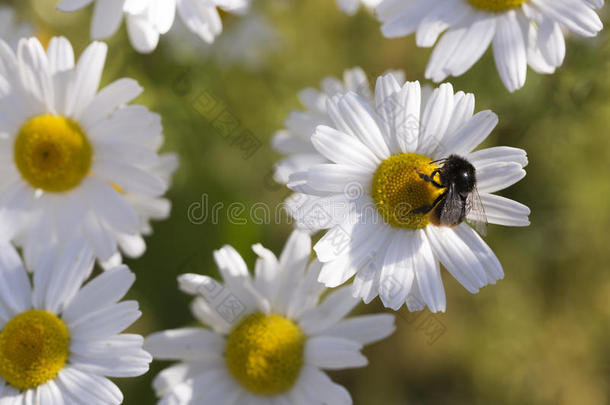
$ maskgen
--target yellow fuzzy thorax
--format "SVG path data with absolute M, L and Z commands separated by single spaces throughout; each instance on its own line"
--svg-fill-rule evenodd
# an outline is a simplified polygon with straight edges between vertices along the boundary
M 432 203 L 443 191 L 422 179 L 417 172 L 429 175 L 438 168 L 428 157 L 414 153 L 405 153 L 392 156 L 381 163 L 374 176 L 372 187 L 372 196 L 377 208 L 387 223 L 395 227 L 417 229 L 426 227 L 430 222 L 427 214 L 415 214 L 410 211 Z
M 65 192 L 77 186 L 90 171 L 93 153 L 92 148 L 86 136 L 81 128 L 76 122 L 60 116 L 48 115 L 42 115 L 31 119 L 22 126 L 16 138 L 14 145 L 14 159 L 18 169 L 22 176 L 32 187 L 49 192 Z
M 303 355 L 305 336 L 299 327 L 290 320 L 282 316 L 274 314 L 270 315 L 255 313 L 242 320 L 233 330 L 228 337 L 226 349 L 226 359 L 229 369 L 238 382 L 249 391 L 258 395 L 272 395 L 281 393 L 290 389 L 297 380 L 303 364 Z
M 64 367 L 69 355 L 69 349 L 70 337 L 68 329 L 62 320 L 52 313 L 42 310 L 29 310 L 18 315 L 11 319 L 0 332 L 0 376 L 12 386 L 21 390 L 25 390 L 36 387 L 56 377 L 59 371 Z

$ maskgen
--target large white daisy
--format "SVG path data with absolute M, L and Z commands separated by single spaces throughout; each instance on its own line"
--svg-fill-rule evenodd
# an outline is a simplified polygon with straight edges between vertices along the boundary
M 222 22 L 217 8 L 229 12 L 242 14 L 247 11 L 251 0 L 103 0 L 61 0 L 56 8 L 66 12 L 76 11 L 87 6 L 93 2 L 95 3 L 91 33 L 92 39 L 102 39 L 112 36 L 118 29 L 125 15 L 128 35 L 133 46 L 138 52 L 146 53 L 151 52 L 157 47 L 160 35 L 167 33 L 172 26 L 177 12 L 190 30 L 206 42 L 210 43 L 222 32 Z
M 520 149 L 501 147 L 473 151 L 489 134 L 499 121 L 492 111 L 484 111 L 474 115 L 474 95 L 454 92 L 451 84 L 444 84 L 434 91 L 427 103 L 422 103 L 419 82 L 409 82 L 401 87 L 392 75 L 378 78 L 376 89 L 376 108 L 371 108 L 365 100 L 353 93 L 334 96 L 326 104 L 333 122 L 333 126 L 319 126 L 312 138 L 315 149 L 332 163 L 313 166 L 308 171 L 294 174 L 288 187 L 315 197 L 314 205 L 329 217 L 328 228 L 332 228 L 314 247 L 320 261 L 324 263 L 319 280 L 331 288 L 344 283 L 354 276 L 353 293 L 368 303 L 379 294 L 386 307 L 398 309 L 406 302 L 410 309 L 421 309 L 425 304 L 433 311 L 445 311 L 446 301 L 438 261 L 470 292 L 475 293 L 482 287 L 503 277 L 503 270 L 495 255 L 476 232 L 464 222 L 454 221 L 455 227 L 433 225 L 433 215 L 443 200 L 441 196 L 450 189 L 435 169 L 442 169 L 442 162 L 436 161 L 455 155 L 465 158 L 472 166 L 486 216 L 490 223 L 512 226 L 528 226 L 529 209 L 517 202 L 492 194 L 513 184 L 525 176 L 526 154 Z M 471 220 L 481 220 L 479 210 L 468 211 Z M 305 210 L 299 220 L 305 222 L 312 211 Z
M 289 239 L 279 260 L 268 250 L 257 244 L 252 248 L 258 256 L 253 279 L 241 257 L 231 246 L 225 246 L 214 255 L 225 283 L 219 283 L 207 276 L 186 274 L 179 277 L 180 289 L 197 296 L 192 305 L 193 314 L 202 323 L 210 328 L 194 327 L 166 331 L 154 334 L 146 339 L 145 347 L 158 360 L 179 360 L 178 364 L 165 369 L 154 379 L 154 387 L 161 404 L 212 404 L 221 403 L 226 405 L 319 404 L 338 405 L 351 403 L 350 394 L 341 386 L 336 384 L 322 371 L 366 366 L 368 360 L 359 352 L 364 345 L 383 339 L 394 331 L 394 317 L 388 314 L 365 315 L 344 319 L 359 301 L 348 288 L 336 289 L 321 299 L 325 287 L 316 281 L 321 267 L 318 261 L 310 263 L 311 243 L 309 236 L 296 230 Z
M 131 256 L 142 254 L 144 244 L 140 236 L 147 219 L 165 217 L 170 205 L 160 198 L 168 186 L 168 176 L 163 174 L 167 159 L 159 156 L 157 152 L 163 141 L 161 118 L 140 105 L 125 105 L 143 91 L 133 79 L 120 79 L 97 92 L 106 56 L 106 44 L 94 43 L 85 50 L 76 65 L 70 43 L 65 38 L 52 38 L 46 53 L 37 39 L 21 40 L 16 55 L 4 42 L 0 42 L 0 59 L 6 70 L 4 86 L 0 86 L 0 156 L 4 163 L 0 169 L 0 219 L 3 223 L 2 237 L 11 238 L 23 248 L 28 267 L 33 267 L 43 247 L 53 242 L 62 243 L 75 237 L 88 241 L 100 261 L 106 261 L 118 252 L 119 245 Z M 147 211 L 142 201 L 148 202 L 153 211 Z
M 102 405 L 123 403 L 123 395 L 117 386 L 107 377 L 133 377 L 147 373 L 152 357 L 142 348 L 143 338 L 138 335 L 120 333 L 141 316 L 136 301 L 120 301 L 135 280 L 135 276 L 124 266 L 113 268 L 83 285 L 91 273 L 94 262 L 90 252 L 83 243 L 72 243 L 59 254 L 48 252 L 31 281 L 15 249 L 9 244 L 0 244 L 0 403 L 16 405 L 47 404 Z
M 417 46 L 433 47 L 442 32 L 446 32 L 437 43 L 426 70 L 426 78 L 439 82 L 450 76 L 458 76 L 470 69 L 475 62 L 479 60 L 488 47 L 492 44 L 497 68 L 505 87 L 511 92 L 521 88 L 525 84 L 527 65 L 539 73 L 553 73 L 563 62 L 565 55 L 564 31 L 569 31 L 585 37 L 595 36 L 603 28 L 601 20 L 594 10 L 603 6 L 604 0 L 384 0 L 377 8 L 378 17 L 383 21 L 382 32 L 387 37 L 399 37 L 416 33 Z
M 16 16 L 12 8 L 8 6 L 2 5 L 0 7 L 0 38 L 9 44 L 11 46 L 15 48 L 20 38 L 31 36 L 34 32 L 34 27 L 28 23 L 19 21 Z

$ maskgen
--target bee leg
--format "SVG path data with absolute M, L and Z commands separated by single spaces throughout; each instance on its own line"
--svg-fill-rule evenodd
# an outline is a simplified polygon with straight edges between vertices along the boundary
M 425 205 L 410 211 L 411 214 L 426 214 L 436 207 L 441 200 L 447 195 L 447 192 L 445 191 L 435 199 L 433 203 L 428 205 Z
M 434 176 L 439 173 L 440 173 L 440 169 L 437 169 L 432 172 L 431 175 L 427 175 L 415 169 L 420 178 L 425 181 L 430 183 L 436 187 L 439 188 L 446 188 L 441 184 L 439 183 L 434 180 Z

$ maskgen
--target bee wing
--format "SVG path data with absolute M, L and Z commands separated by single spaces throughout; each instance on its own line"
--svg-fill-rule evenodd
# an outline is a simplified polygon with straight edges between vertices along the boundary
M 487 227 L 488 223 L 486 214 L 481 200 L 478 191 L 475 186 L 473 191 L 469 194 L 466 203 L 466 207 L 467 221 L 475 227 L 476 231 L 480 233 L 482 236 L 486 236 L 487 232 Z
M 456 192 L 454 183 L 447 188 L 447 194 L 444 200 L 444 204 L 441 212 L 440 219 L 440 224 L 446 226 L 452 226 L 458 223 L 462 219 L 462 215 L 464 207 L 464 204 L 461 196 Z

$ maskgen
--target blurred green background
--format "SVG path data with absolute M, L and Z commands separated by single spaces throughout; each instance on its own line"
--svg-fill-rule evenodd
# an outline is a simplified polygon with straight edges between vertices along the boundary
M 589 405 L 610 404 L 610 50 L 608 30 L 593 40 L 571 38 L 564 66 L 553 76 L 542 76 L 529 71 L 526 87 L 511 96 L 502 86 L 489 53 L 466 75 L 451 81 L 457 89 L 475 93 L 478 110 L 490 108 L 500 116 L 500 124 L 486 144 L 518 146 L 527 150 L 530 160 L 527 178 L 503 193 L 532 207 L 531 226 L 523 229 L 491 226 L 487 240 L 503 264 L 507 278 L 473 297 L 445 271 L 444 276 L 448 299 L 447 314 L 398 312 L 396 333 L 389 339 L 365 349 L 371 364 L 366 368 L 331 373 L 333 379 L 349 388 L 356 404 L 450 404 Z M 121 77 L 135 77 L 146 90 L 137 101 L 162 115 L 167 140 L 164 150 L 179 153 L 181 164 L 168 197 L 174 202 L 171 219 L 154 224 L 154 234 L 147 239 L 148 251 L 142 258 L 128 263 L 138 278 L 129 298 L 139 300 L 144 314 L 131 330 L 142 334 L 192 323 L 187 296 L 177 291 L 176 276 L 187 271 L 217 276 L 211 252 L 227 242 L 234 246 L 253 264 L 252 244 L 259 242 L 279 253 L 290 230 L 289 224 L 255 224 L 243 213 L 244 224 L 229 224 L 224 208 L 218 222 L 195 224 L 188 220 L 188 208 L 207 194 L 209 204 L 241 202 L 249 207 L 260 201 L 276 207 L 289 193 L 271 180 L 272 166 L 280 157 L 270 149 L 269 140 L 292 109 L 300 109 L 296 93 L 306 86 L 315 86 L 327 75 L 341 75 L 344 69 L 359 65 L 374 77 L 390 68 L 406 70 L 409 80 L 422 80 L 430 50 L 415 48 L 413 37 L 394 40 L 383 39 L 374 16 L 363 10 L 354 17 L 345 16 L 331 0 L 259 0 L 254 5 L 278 31 L 279 40 L 264 46 L 270 52 L 256 71 L 218 62 L 218 58 L 201 56 L 196 39 L 165 38 L 152 55 L 137 55 L 129 46 L 124 28 L 110 40 L 104 84 Z M 23 19 L 34 22 L 41 40 L 57 34 L 68 36 L 79 53 L 88 44 L 91 7 L 80 13 L 63 14 L 54 10 L 55 0 L 2 0 L 15 6 Z M 249 158 L 217 130 L 196 107 L 201 94 L 214 98 L 260 142 L 260 148 Z M 150 381 L 166 363 L 154 363 L 150 373 L 139 378 L 118 380 L 128 405 L 155 403 Z M 383 311 L 378 300 L 359 312 Z M 226 28 L 238 23 L 238 18 L 223 14 Z M 441 336 L 430 337 L 430 324 L 445 330 Z

